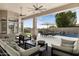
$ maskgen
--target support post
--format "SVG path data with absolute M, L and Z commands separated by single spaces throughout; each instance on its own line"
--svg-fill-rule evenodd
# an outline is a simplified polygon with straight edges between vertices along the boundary
M 33 17 L 33 25 L 32 36 L 35 41 L 37 38 L 37 21 L 36 17 Z
M 24 33 L 23 21 L 22 19 L 21 22 L 21 33 Z
M 21 34 L 21 17 L 19 17 L 18 22 L 18 34 Z

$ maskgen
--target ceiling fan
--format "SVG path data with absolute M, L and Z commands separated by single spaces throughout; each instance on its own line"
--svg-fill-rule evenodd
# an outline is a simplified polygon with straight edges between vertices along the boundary
M 23 14 L 23 7 L 20 7 L 20 12 L 19 16 L 27 16 Z
M 42 8 L 45 6 L 36 4 L 31 7 L 33 8 L 29 8 L 28 7 L 29 11 L 33 11 L 34 12 L 38 11 L 43 12 L 41 11 L 46 11 L 46 8 Z

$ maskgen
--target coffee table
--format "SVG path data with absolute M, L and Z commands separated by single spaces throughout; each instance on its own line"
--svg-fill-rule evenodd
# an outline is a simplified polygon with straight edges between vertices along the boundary
M 32 41 L 33 40 L 29 40 L 24 42 L 25 48 L 25 49 L 28 48 L 26 49 L 31 48 L 36 46 L 36 42 Z
M 37 44 L 37 42 L 31 40 L 27 40 L 29 41 L 26 41 L 24 45 L 25 45 L 25 49 L 29 49 L 36 46 Z M 40 51 L 40 57 L 43 53 L 47 54 L 44 52 L 48 50 L 48 46 L 46 42 L 44 46 L 40 46 L 39 53 Z

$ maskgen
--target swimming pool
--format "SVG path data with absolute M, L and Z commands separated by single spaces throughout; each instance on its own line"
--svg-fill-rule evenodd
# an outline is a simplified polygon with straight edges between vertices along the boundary
M 70 37 L 79 38 L 79 34 L 65 34 L 64 36 Z

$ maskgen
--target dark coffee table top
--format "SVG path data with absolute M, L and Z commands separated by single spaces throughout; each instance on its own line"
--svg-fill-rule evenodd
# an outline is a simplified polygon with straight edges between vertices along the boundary
M 27 44 L 28 44 L 32 46 L 36 46 L 36 42 L 31 40 L 29 40 L 24 43 Z

